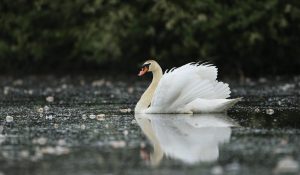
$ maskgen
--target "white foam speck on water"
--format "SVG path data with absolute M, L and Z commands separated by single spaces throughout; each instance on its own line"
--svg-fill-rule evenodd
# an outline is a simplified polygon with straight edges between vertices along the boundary
M 13 82 L 14 87 L 15 86 L 19 86 L 23 85 L 23 80 L 19 79 L 15 80 Z
M 86 120 L 87 119 L 87 115 L 85 114 L 83 114 L 82 117 L 83 120 Z
M 299 166 L 298 162 L 293 159 L 294 158 L 287 156 L 289 157 L 286 157 L 280 160 L 279 161 L 277 164 L 276 169 L 275 167 L 274 171 L 276 174 L 287 173 L 295 173 L 299 171 Z
M 55 130 L 56 129 L 60 126 L 56 123 L 54 125 Z
M 226 170 L 229 171 L 239 171 L 240 169 L 240 164 L 238 162 L 234 162 L 232 163 L 231 163 L 226 166 Z
M 80 129 L 85 130 L 86 128 L 86 127 L 83 123 L 81 126 L 80 124 Z
M 130 133 L 129 132 L 128 130 L 124 130 L 123 132 L 124 136 L 126 136 Z
M 11 123 L 9 122 L 13 122 L 13 117 L 11 116 L 6 116 L 6 122 Z
M 44 137 L 39 137 L 41 138 L 33 139 L 32 143 L 33 142 L 34 144 L 45 145 L 46 144 L 48 139 Z
M 66 84 L 62 84 L 61 88 L 63 89 L 67 89 L 68 87 L 68 85 Z
M 118 148 L 122 148 L 126 146 L 126 142 L 122 140 L 118 141 L 111 141 L 110 140 L 109 145 L 116 149 Z
M 59 139 L 57 143 L 59 143 L 57 144 L 61 146 L 66 145 L 66 141 L 63 139 Z
M 134 88 L 132 87 L 130 87 L 126 90 L 128 90 L 128 93 L 132 94 L 134 92 Z
M 3 90 L 3 94 L 6 95 L 8 95 L 10 88 L 11 87 L 5 86 Z
M 48 154 L 59 155 L 68 154 L 70 152 L 69 148 L 60 146 L 52 147 L 53 146 L 48 146 L 41 149 L 42 154 Z
M 44 111 L 44 109 L 43 108 L 39 108 L 36 110 L 40 113 L 43 113 Z
M 95 119 L 96 117 L 96 115 L 92 114 L 90 115 L 89 116 L 90 119 Z
M 30 154 L 29 155 L 29 151 L 25 150 L 22 150 L 20 153 L 20 157 L 24 158 L 28 158 Z
M 274 113 L 274 110 L 272 109 L 266 109 L 266 114 L 271 115 L 275 114 Z
M 95 80 L 92 82 L 92 86 L 95 87 L 100 87 L 104 85 L 105 81 L 106 80 L 102 79 L 100 80 Z
M 291 89 L 295 88 L 295 84 L 290 84 L 288 83 L 279 87 L 282 91 L 287 91 Z
M 120 109 L 120 112 L 123 113 L 127 113 L 131 112 L 131 109 L 130 108 L 126 108 L 124 109 Z
M 48 96 L 47 98 L 46 96 L 46 101 L 52 103 L 50 102 L 54 102 L 54 97 L 52 96 Z
M 220 166 L 214 166 L 211 170 L 211 174 L 215 175 L 219 175 L 223 174 L 223 168 Z
M 28 92 L 29 95 L 33 95 L 33 92 L 35 92 L 31 89 L 29 89 Z
M 48 115 L 47 114 L 46 119 L 51 120 L 54 118 L 53 115 Z
M 2 144 L 5 140 L 6 137 L 4 135 L 0 134 L 0 144 Z
M 48 106 L 44 106 L 45 113 L 46 112 L 50 109 Z

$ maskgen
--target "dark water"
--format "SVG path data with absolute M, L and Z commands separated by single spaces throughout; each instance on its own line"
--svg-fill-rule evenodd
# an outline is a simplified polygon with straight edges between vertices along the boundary
M 62 77 L 41 76 L 37 77 L 26 77 L 21 79 L 0 77 L 1 90 L 0 97 L 0 175 L 12 175 L 19 174 L 42 175 L 62 174 L 66 175 L 115 174 L 170 174 L 174 175 L 193 174 L 299 174 L 300 150 L 300 77 L 285 79 L 275 78 L 271 81 L 266 79 L 261 79 L 257 81 L 248 80 L 245 84 L 231 83 L 233 97 L 245 98 L 226 114 L 194 115 L 134 115 L 133 110 L 136 102 L 148 83 L 134 78 L 125 81 L 86 77 Z

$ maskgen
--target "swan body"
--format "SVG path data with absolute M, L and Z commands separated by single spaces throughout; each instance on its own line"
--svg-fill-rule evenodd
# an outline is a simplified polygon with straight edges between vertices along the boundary
M 216 67 L 210 64 L 189 63 L 178 68 L 174 68 L 169 71 L 167 71 L 163 74 L 161 68 L 157 62 L 153 60 L 149 60 L 144 63 L 139 75 L 140 76 L 148 72 L 152 72 L 153 76 L 151 84 L 141 97 L 135 108 L 135 113 L 208 113 L 225 112 L 236 103 L 241 100 L 241 98 L 231 99 L 227 99 L 230 95 L 230 89 L 227 83 L 217 81 L 217 73 L 218 71 Z

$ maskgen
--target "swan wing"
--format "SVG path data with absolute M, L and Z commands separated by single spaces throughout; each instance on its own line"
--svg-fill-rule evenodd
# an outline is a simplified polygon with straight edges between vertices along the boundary
M 151 108 L 153 109 L 166 110 L 171 111 L 177 108 L 182 107 L 198 98 L 207 99 L 224 99 L 230 97 L 230 90 L 228 84 L 216 81 L 218 69 L 214 66 L 209 64 L 189 63 L 178 68 L 169 70 L 165 72 L 160 81 L 155 92 L 151 102 Z

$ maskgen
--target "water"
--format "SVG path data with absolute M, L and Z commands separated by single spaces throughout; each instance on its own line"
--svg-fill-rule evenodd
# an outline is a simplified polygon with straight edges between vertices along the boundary
M 0 77 L 1 90 L 0 101 L 0 174 L 9 175 L 23 174 L 38 175 L 70 174 L 74 175 L 87 174 L 172 174 L 176 175 L 187 174 L 298 174 L 300 170 L 299 166 L 300 158 L 300 112 L 299 108 L 300 84 L 300 78 L 255 81 L 247 80 L 245 84 L 231 82 L 232 96 L 245 98 L 226 114 L 194 115 L 134 115 L 133 110 L 136 102 L 148 83 L 134 77 L 126 80 L 120 79 L 104 79 L 97 77 L 73 77 L 34 76 L 21 78 Z

